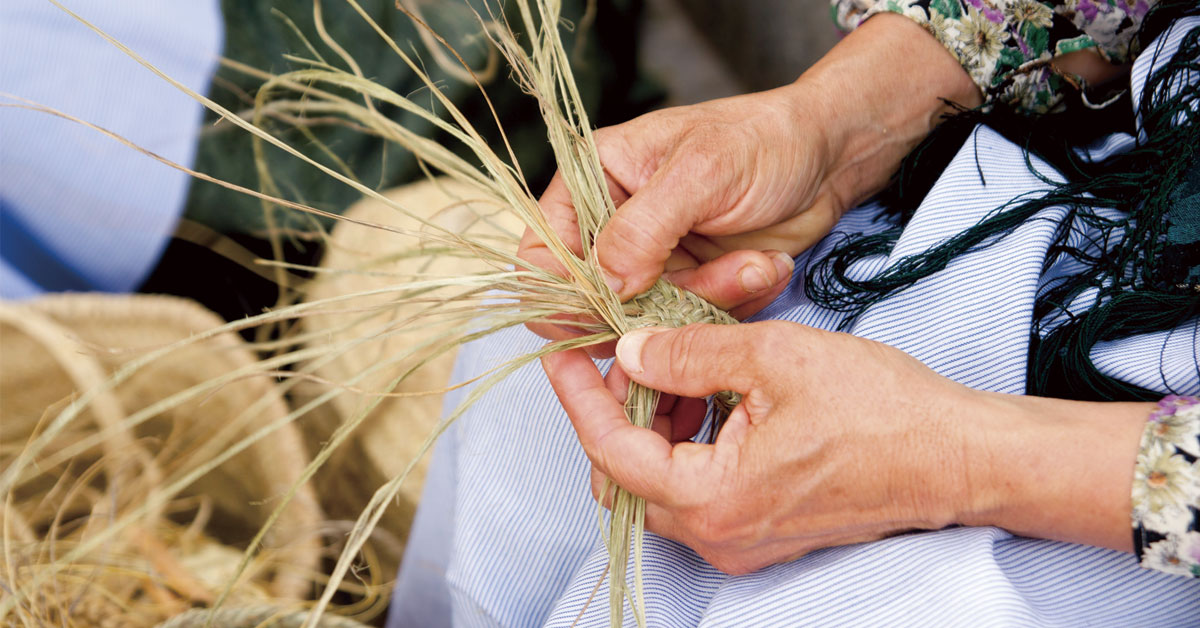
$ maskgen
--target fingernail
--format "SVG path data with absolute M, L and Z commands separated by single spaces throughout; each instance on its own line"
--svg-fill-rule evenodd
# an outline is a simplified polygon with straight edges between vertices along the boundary
M 754 264 L 747 264 L 738 272 L 738 281 L 744 291 L 748 293 L 756 293 L 768 289 L 772 284 L 765 270 Z
M 790 277 L 795 268 L 795 261 L 791 255 L 781 251 L 774 251 L 771 256 L 779 273 L 780 279 Z
M 620 296 L 621 292 L 624 287 L 624 281 L 619 278 L 614 274 L 600 264 L 598 265 L 601 275 L 608 288 L 614 293 Z M 597 244 L 593 243 L 591 250 L 591 258 L 599 262 L 599 256 Z
M 616 356 L 621 367 L 628 374 L 639 374 L 643 372 L 642 352 L 645 344 L 651 336 L 664 330 L 666 328 L 654 327 L 647 327 L 627 333 L 618 341 L 616 348 Z
M 784 252 L 780 251 L 776 251 L 770 254 L 770 258 L 775 264 L 775 269 L 779 274 L 774 276 L 779 277 L 779 281 L 787 281 L 792 279 L 792 271 L 796 269 L 796 259 Z
M 628 399 L 628 386 L 624 386 L 626 387 L 621 387 L 613 393 L 613 395 L 617 402 L 624 405 Z
M 624 286 L 624 282 L 607 271 L 601 268 L 601 273 L 605 283 L 613 292 L 619 296 Z

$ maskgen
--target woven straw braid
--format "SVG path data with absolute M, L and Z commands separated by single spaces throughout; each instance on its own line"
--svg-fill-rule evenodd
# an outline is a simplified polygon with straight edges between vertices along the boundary
M 680 327 L 695 323 L 732 324 L 737 322 L 732 316 L 693 293 L 661 279 L 647 291 L 631 300 L 626 312 L 630 319 L 632 328 L 652 326 Z
M 682 327 L 693 323 L 732 324 L 739 322 L 730 315 L 692 292 L 660 279 L 647 291 L 631 300 L 626 311 L 632 329 L 651 326 Z M 741 394 L 731 391 L 724 391 L 714 395 L 714 413 L 716 421 L 713 438 L 731 411 L 741 401 Z

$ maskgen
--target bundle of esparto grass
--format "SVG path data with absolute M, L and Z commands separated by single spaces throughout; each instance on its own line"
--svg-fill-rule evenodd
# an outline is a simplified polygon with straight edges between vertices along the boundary
M 197 604 L 211 604 L 232 575 L 242 549 L 228 543 L 254 534 L 271 510 L 254 502 L 292 487 L 307 461 L 297 428 L 289 424 L 198 478 L 168 501 L 145 502 L 153 491 L 176 482 L 212 458 L 212 454 L 288 413 L 284 400 L 263 377 L 233 380 L 192 402 L 172 403 L 140 425 L 128 421 L 130 411 L 155 405 L 189 389 L 255 363 L 257 359 L 236 334 L 226 333 L 183 347 L 94 398 L 84 413 L 48 441 L 36 465 L 7 495 L 0 518 L 4 526 L 3 578 L 21 599 L 12 625 L 151 626 Z M 0 414 L 4 419 L 0 466 L 7 468 L 22 453 L 20 445 L 45 434 L 46 421 L 72 402 L 74 393 L 100 386 L 114 369 L 149 348 L 178 341 L 221 324 L 219 318 L 192 302 L 172 297 L 64 294 L 16 304 L 0 303 Z M 320 579 L 322 515 L 311 490 L 304 486 L 287 506 L 266 545 L 239 578 L 232 604 L 289 605 L 304 601 Z M 73 552 L 116 519 L 127 522 L 118 533 L 65 566 L 56 566 L 57 557 Z M 258 403 L 262 412 L 240 414 L 240 410 Z M 38 577 L 45 570 L 57 571 L 53 578 Z
M 570 246 L 544 216 L 511 148 L 498 154 L 453 102 L 445 97 L 404 42 L 393 42 L 356 0 L 345 0 L 426 86 L 427 105 L 372 82 L 343 48 L 325 38 L 336 59 L 326 59 L 310 44 L 308 57 L 290 57 L 305 68 L 272 76 L 231 62 L 228 66 L 263 78 L 252 115 L 241 116 L 182 86 L 94 27 L 98 34 L 256 139 L 255 151 L 281 150 L 313 166 L 318 172 L 386 206 L 417 227 L 350 219 L 354 223 L 418 243 L 401 255 L 417 258 L 464 257 L 483 263 L 484 271 L 443 277 L 424 272 L 395 277 L 389 286 L 289 305 L 286 299 L 273 311 L 146 352 L 53 414 L 0 475 L 0 491 L 9 499 L 40 474 L 36 464 L 47 455 L 47 448 L 114 388 L 184 348 L 229 331 L 339 312 L 350 315 L 344 324 L 365 330 L 353 337 L 321 342 L 320 332 L 293 331 L 276 340 L 261 334 L 256 347 L 268 357 L 116 420 L 123 429 L 131 429 L 162 412 L 202 396 L 240 378 L 268 375 L 283 378 L 278 388 L 286 394 L 303 381 L 322 381 L 321 368 L 368 344 L 420 329 L 421 339 L 333 383 L 307 401 L 167 483 L 148 489 L 144 509 L 162 508 L 205 473 L 316 408 L 364 390 L 360 386 L 403 363 L 404 369 L 369 394 L 328 440 L 278 502 L 213 608 L 225 602 L 235 582 L 260 550 L 263 537 L 305 485 L 382 400 L 415 394 L 395 390 L 423 365 L 467 342 L 511 326 L 548 321 L 577 328 L 582 334 L 498 366 L 473 383 L 461 402 L 424 441 L 422 452 L 483 393 L 519 367 L 552 352 L 609 342 L 631 330 L 650 325 L 680 326 L 697 322 L 734 323 L 731 317 L 695 295 L 661 280 L 645 293 L 623 304 L 604 283 L 594 252 L 594 239 L 615 211 L 589 119 L 582 104 L 560 34 L 560 5 L 552 0 L 517 0 L 506 6 L 483 2 L 480 29 L 509 63 L 513 79 L 536 100 L 561 174 L 577 212 L 579 246 Z M 485 223 L 502 214 L 513 217 L 549 247 L 560 267 L 543 269 L 515 257 L 515 235 L 446 228 L 423 208 L 409 207 L 362 183 L 345 164 L 330 158 L 320 145 L 311 156 L 264 128 L 266 120 L 330 119 L 379 137 L 413 153 L 429 172 L 453 182 L 455 203 Z M 646 623 L 639 585 L 645 502 L 617 486 L 603 491 L 612 497 L 605 540 L 611 556 L 608 571 L 612 623 L 619 625 L 627 601 L 639 626 Z M 377 490 L 350 533 L 325 588 L 304 625 L 312 626 L 329 604 L 416 461 Z M 32 592 L 72 567 L 79 558 L 125 533 L 137 519 L 116 516 L 104 528 L 55 559 L 0 605 L 0 617 L 18 610 Z M 189 170 L 194 176 L 260 198 L 269 217 L 278 207 L 338 219 L 302 201 L 283 199 L 269 171 L 262 169 L 262 190 L 240 188 Z M 424 120 L 469 153 L 470 159 L 393 121 L 380 111 L 384 104 Z M 632 383 L 625 409 L 632 424 L 650 427 L 658 393 Z M 287 264 L 275 262 L 280 282 L 298 283 Z M 445 59 L 458 58 L 446 42 L 429 32 Z M 715 403 L 719 415 L 737 401 L 727 394 Z M 370 263 L 341 273 L 372 273 Z M 518 24 L 528 41 L 519 41 L 509 24 Z M 314 0 L 314 20 L 320 25 L 320 0 Z M 469 65 L 461 62 L 461 74 L 472 77 Z M 327 281 L 328 269 L 313 281 Z

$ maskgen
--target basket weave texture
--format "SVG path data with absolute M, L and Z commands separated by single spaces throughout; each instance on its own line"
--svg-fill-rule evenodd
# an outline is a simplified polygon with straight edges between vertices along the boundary
M 4 514 L 15 533 L 7 540 L 17 569 L 38 570 L 49 544 L 56 544 L 58 556 L 117 517 L 145 503 L 145 496 L 186 472 L 204 452 L 220 451 L 253 431 L 285 416 L 289 410 L 272 379 L 263 376 L 238 379 L 132 427 L 121 426 L 127 416 L 177 393 L 256 362 L 256 358 L 237 334 L 230 332 L 175 350 L 93 400 L 88 409 L 52 442 L 39 461 L 107 428 L 101 444 L 23 483 L 15 493 L 20 497 Z M 75 577 L 70 569 L 61 572 L 30 600 L 52 610 L 57 595 L 73 602 L 70 625 L 152 625 L 196 604 L 212 603 L 236 565 L 245 544 L 300 475 L 308 457 L 299 428 L 287 423 L 188 487 L 164 509 L 149 511 L 110 542 L 77 563 L 96 568 L 91 579 Z M 6 467 L 35 433 L 81 392 L 99 387 L 120 366 L 153 350 L 221 325 L 223 321 L 194 302 L 174 297 L 147 295 L 62 294 L 25 302 L 0 302 L 0 467 Z M 324 518 L 312 488 L 301 487 L 269 534 L 264 551 L 236 587 L 231 603 L 309 598 L 322 555 L 318 530 Z M 83 472 L 94 464 L 103 472 L 84 478 Z M 58 517 L 57 537 L 46 534 Z
M 323 506 L 332 518 L 352 520 L 360 514 L 378 487 L 402 472 L 419 454 L 422 443 L 440 421 L 443 394 L 382 398 L 344 446 L 333 456 L 316 479 Z M 310 301 L 384 288 L 421 276 L 463 276 L 491 269 L 479 259 L 448 256 L 404 256 L 422 246 L 419 239 L 348 222 L 337 223 L 321 264 L 327 279 L 313 283 L 306 293 Z M 362 319 L 361 307 L 390 299 L 389 295 L 355 298 L 355 310 L 304 317 L 305 332 L 321 331 L 320 342 L 340 343 L 377 334 L 381 326 L 396 325 L 386 336 L 359 346 L 315 371 L 320 379 L 341 383 L 437 332 L 427 326 L 406 331 L 403 322 L 428 304 L 422 303 L 395 303 L 385 315 Z M 385 196 L 453 231 L 479 237 L 501 237 L 522 232 L 521 222 L 509 212 L 495 213 L 495 207 L 479 201 L 478 192 L 445 179 L 419 181 L 387 192 Z M 422 458 L 402 487 L 399 501 L 387 508 L 373 539 L 385 573 L 394 573 L 418 503 L 428 464 L 427 456 Z M 357 415 L 378 398 L 368 394 L 341 394 L 328 407 L 332 412 L 311 414 L 302 423 L 307 442 L 313 447 L 325 442 L 338 426 Z M 457 352 L 450 351 L 432 359 L 389 392 L 406 393 L 440 390 L 447 385 Z M 417 230 L 420 224 L 379 201 L 367 198 L 351 207 L 344 215 L 352 219 Z M 367 393 L 388 391 L 387 383 L 414 367 L 421 354 L 381 369 L 355 385 Z M 318 386 L 303 387 L 314 394 L 325 389 Z

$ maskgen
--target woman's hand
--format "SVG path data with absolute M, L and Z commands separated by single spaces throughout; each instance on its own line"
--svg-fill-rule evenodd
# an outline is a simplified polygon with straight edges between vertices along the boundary
M 828 199 L 815 202 L 817 174 L 825 161 L 824 139 L 818 134 L 798 134 L 800 113 L 785 89 L 655 112 L 597 132 L 597 146 L 618 211 L 597 238 L 597 254 L 612 287 L 623 299 L 647 289 L 665 270 L 668 278 L 743 318 L 762 308 L 784 288 L 792 273 L 792 256 L 829 231 L 840 213 Z M 551 223 L 577 253 L 580 246 L 574 206 L 560 175 L 555 176 L 540 202 Z M 547 247 L 527 230 L 519 256 L 542 267 L 559 267 Z
M 648 289 L 661 274 L 741 318 L 757 312 L 782 291 L 791 275 L 791 258 L 827 234 L 845 210 L 884 187 L 903 156 L 935 126 L 948 107 L 943 97 L 970 106 L 979 102 L 979 93 L 956 61 L 923 29 L 902 16 L 880 15 L 866 22 L 795 83 L 770 91 L 656 112 L 597 132 L 597 146 L 618 210 L 596 240 L 596 254 L 613 290 L 624 300 Z M 556 176 L 540 200 L 543 209 L 566 243 L 581 252 L 574 206 L 563 182 Z M 518 255 L 541 268 L 560 268 L 545 245 L 527 231 Z M 550 325 L 535 325 L 532 329 L 548 338 L 561 338 L 570 333 Z M 907 70 L 897 76 L 899 63 Z
M 593 465 L 593 491 L 598 491 L 605 476 L 647 500 L 646 528 L 688 545 L 721 571 L 744 573 L 824 547 L 872 540 L 915 529 L 938 529 L 952 524 L 997 525 L 1019 534 L 1130 550 L 1130 489 L 1141 430 L 1150 407 L 1146 404 L 1072 402 L 974 391 L 941 376 L 903 352 L 872 341 L 783 321 L 731 326 L 695 325 L 676 330 L 648 329 L 627 334 L 617 346 L 618 366 L 605 382 L 589 358 L 579 351 L 547 356 L 543 362 Z M 744 394 L 713 445 L 690 443 L 703 417 L 704 403 L 697 398 L 723 390 Z M 629 425 L 621 405 L 629 379 L 665 392 L 651 431 Z
M 605 476 L 648 501 L 645 526 L 650 530 L 688 545 L 722 572 L 741 573 L 794 558 L 821 547 L 866 541 L 913 528 L 937 529 L 955 522 L 968 501 L 965 425 L 956 411 L 970 395 L 970 390 L 938 376 L 902 352 L 874 342 L 780 321 L 726 327 L 695 325 L 676 330 L 638 330 L 622 338 L 617 350 L 619 368 L 635 381 L 678 397 L 660 406 L 653 431 L 631 427 L 620 403 L 629 379 L 618 372 L 606 386 L 589 359 L 580 355 L 561 354 L 545 358 L 546 367 L 594 467 L 593 492 L 598 491 Z M 731 389 L 744 395 L 712 446 L 689 442 L 702 421 L 705 405 L 696 398 Z

